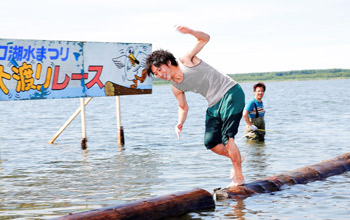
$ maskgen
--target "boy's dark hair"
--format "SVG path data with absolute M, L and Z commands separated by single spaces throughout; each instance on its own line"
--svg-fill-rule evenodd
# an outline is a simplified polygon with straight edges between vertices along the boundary
M 168 65 L 169 60 L 173 66 L 178 66 L 176 59 L 173 54 L 167 51 L 160 49 L 162 50 L 157 50 L 153 52 L 149 55 L 148 56 L 146 60 L 146 66 L 145 68 L 148 75 L 149 76 L 151 75 L 149 74 L 154 74 L 151 69 L 152 65 L 156 66 L 154 67 L 158 67 L 162 64 Z
M 262 82 L 260 82 L 258 83 L 253 86 L 254 90 L 254 93 L 257 87 L 262 87 L 265 93 L 266 88 L 265 84 Z

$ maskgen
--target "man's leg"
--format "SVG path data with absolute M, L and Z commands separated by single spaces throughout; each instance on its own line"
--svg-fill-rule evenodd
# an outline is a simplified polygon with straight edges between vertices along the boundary
M 223 144 L 219 144 L 213 148 L 209 149 L 216 153 L 220 155 L 225 156 L 229 158 L 230 158 L 229 154 L 226 148 Z
M 231 159 L 229 154 L 226 148 L 223 144 L 218 144 L 217 146 L 211 149 L 213 152 L 223 156 L 225 156 Z M 236 175 L 235 176 L 235 172 L 234 168 L 231 169 L 230 178 L 233 179 L 234 179 Z M 242 163 L 243 162 L 243 158 L 241 158 Z
M 243 161 L 243 157 L 241 157 L 240 153 L 235 143 L 233 138 L 229 138 L 229 139 L 228 143 L 224 146 L 223 144 L 219 144 L 213 148 L 211 148 L 212 151 L 220 155 L 225 156 L 231 159 L 233 166 L 230 177 L 234 180 L 232 185 L 240 185 L 244 184 L 244 178 L 242 172 L 241 164 Z
M 240 185 L 244 184 L 244 179 L 242 171 L 242 158 L 239 150 L 235 143 L 233 138 L 230 138 L 225 146 L 226 150 L 227 148 L 228 153 L 233 165 L 233 168 L 235 177 L 233 177 L 232 185 Z

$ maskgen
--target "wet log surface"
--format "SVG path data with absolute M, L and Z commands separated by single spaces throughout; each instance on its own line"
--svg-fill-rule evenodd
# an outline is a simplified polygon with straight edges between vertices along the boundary
M 274 176 L 265 178 L 240 186 L 221 189 L 221 188 L 214 189 L 214 195 L 217 200 L 221 200 L 229 198 L 233 198 L 246 197 L 252 195 L 252 194 L 273 192 L 281 190 L 281 187 L 285 185 L 303 184 L 314 181 L 319 180 L 335 175 L 341 174 L 350 170 L 350 153 L 346 153 L 329 160 L 326 160 L 319 163 L 307 166 L 284 173 L 279 174 Z
M 186 213 L 191 212 L 215 209 L 215 203 L 212 196 L 208 191 L 201 189 L 193 189 L 193 190 L 182 192 L 172 194 L 148 199 L 141 200 L 117 206 L 103 208 L 95 210 L 72 214 L 57 218 L 54 219 L 59 220 L 109 220 L 113 219 L 115 220 L 138 219 L 142 220 L 149 219 L 161 219 L 180 216 Z

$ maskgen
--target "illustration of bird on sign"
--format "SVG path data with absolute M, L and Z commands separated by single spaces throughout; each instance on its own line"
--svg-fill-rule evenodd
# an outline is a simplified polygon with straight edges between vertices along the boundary
M 147 74 L 145 68 L 145 64 L 147 56 L 147 53 L 145 53 L 146 47 L 138 47 L 129 46 L 126 50 L 122 49 L 119 51 L 121 55 L 115 58 L 112 58 L 112 60 L 117 67 L 117 68 L 125 70 L 124 71 L 124 75 L 123 73 L 122 78 L 123 82 L 128 81 L 132 82 L 132 83 L 129 88 L 137 88 L 138 82 L 142 83 L 146 80 Z

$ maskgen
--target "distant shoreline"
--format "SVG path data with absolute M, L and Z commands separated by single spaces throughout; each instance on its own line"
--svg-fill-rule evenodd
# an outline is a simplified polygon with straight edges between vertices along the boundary
M 342 79 L 350 79 L 350 69 L 325 69 L 321 70 L 297 70 L 293 71 L 273 72 L 250 73 L 242 74 L 227 74 L 236 81 L 240 83 L 244 82 L 271 81 L 294 81 L 315 80 L 319 80 Z M 167 85 L 171 84 L 170 82 L 154 78 L 153 77 L 153 85 Z

